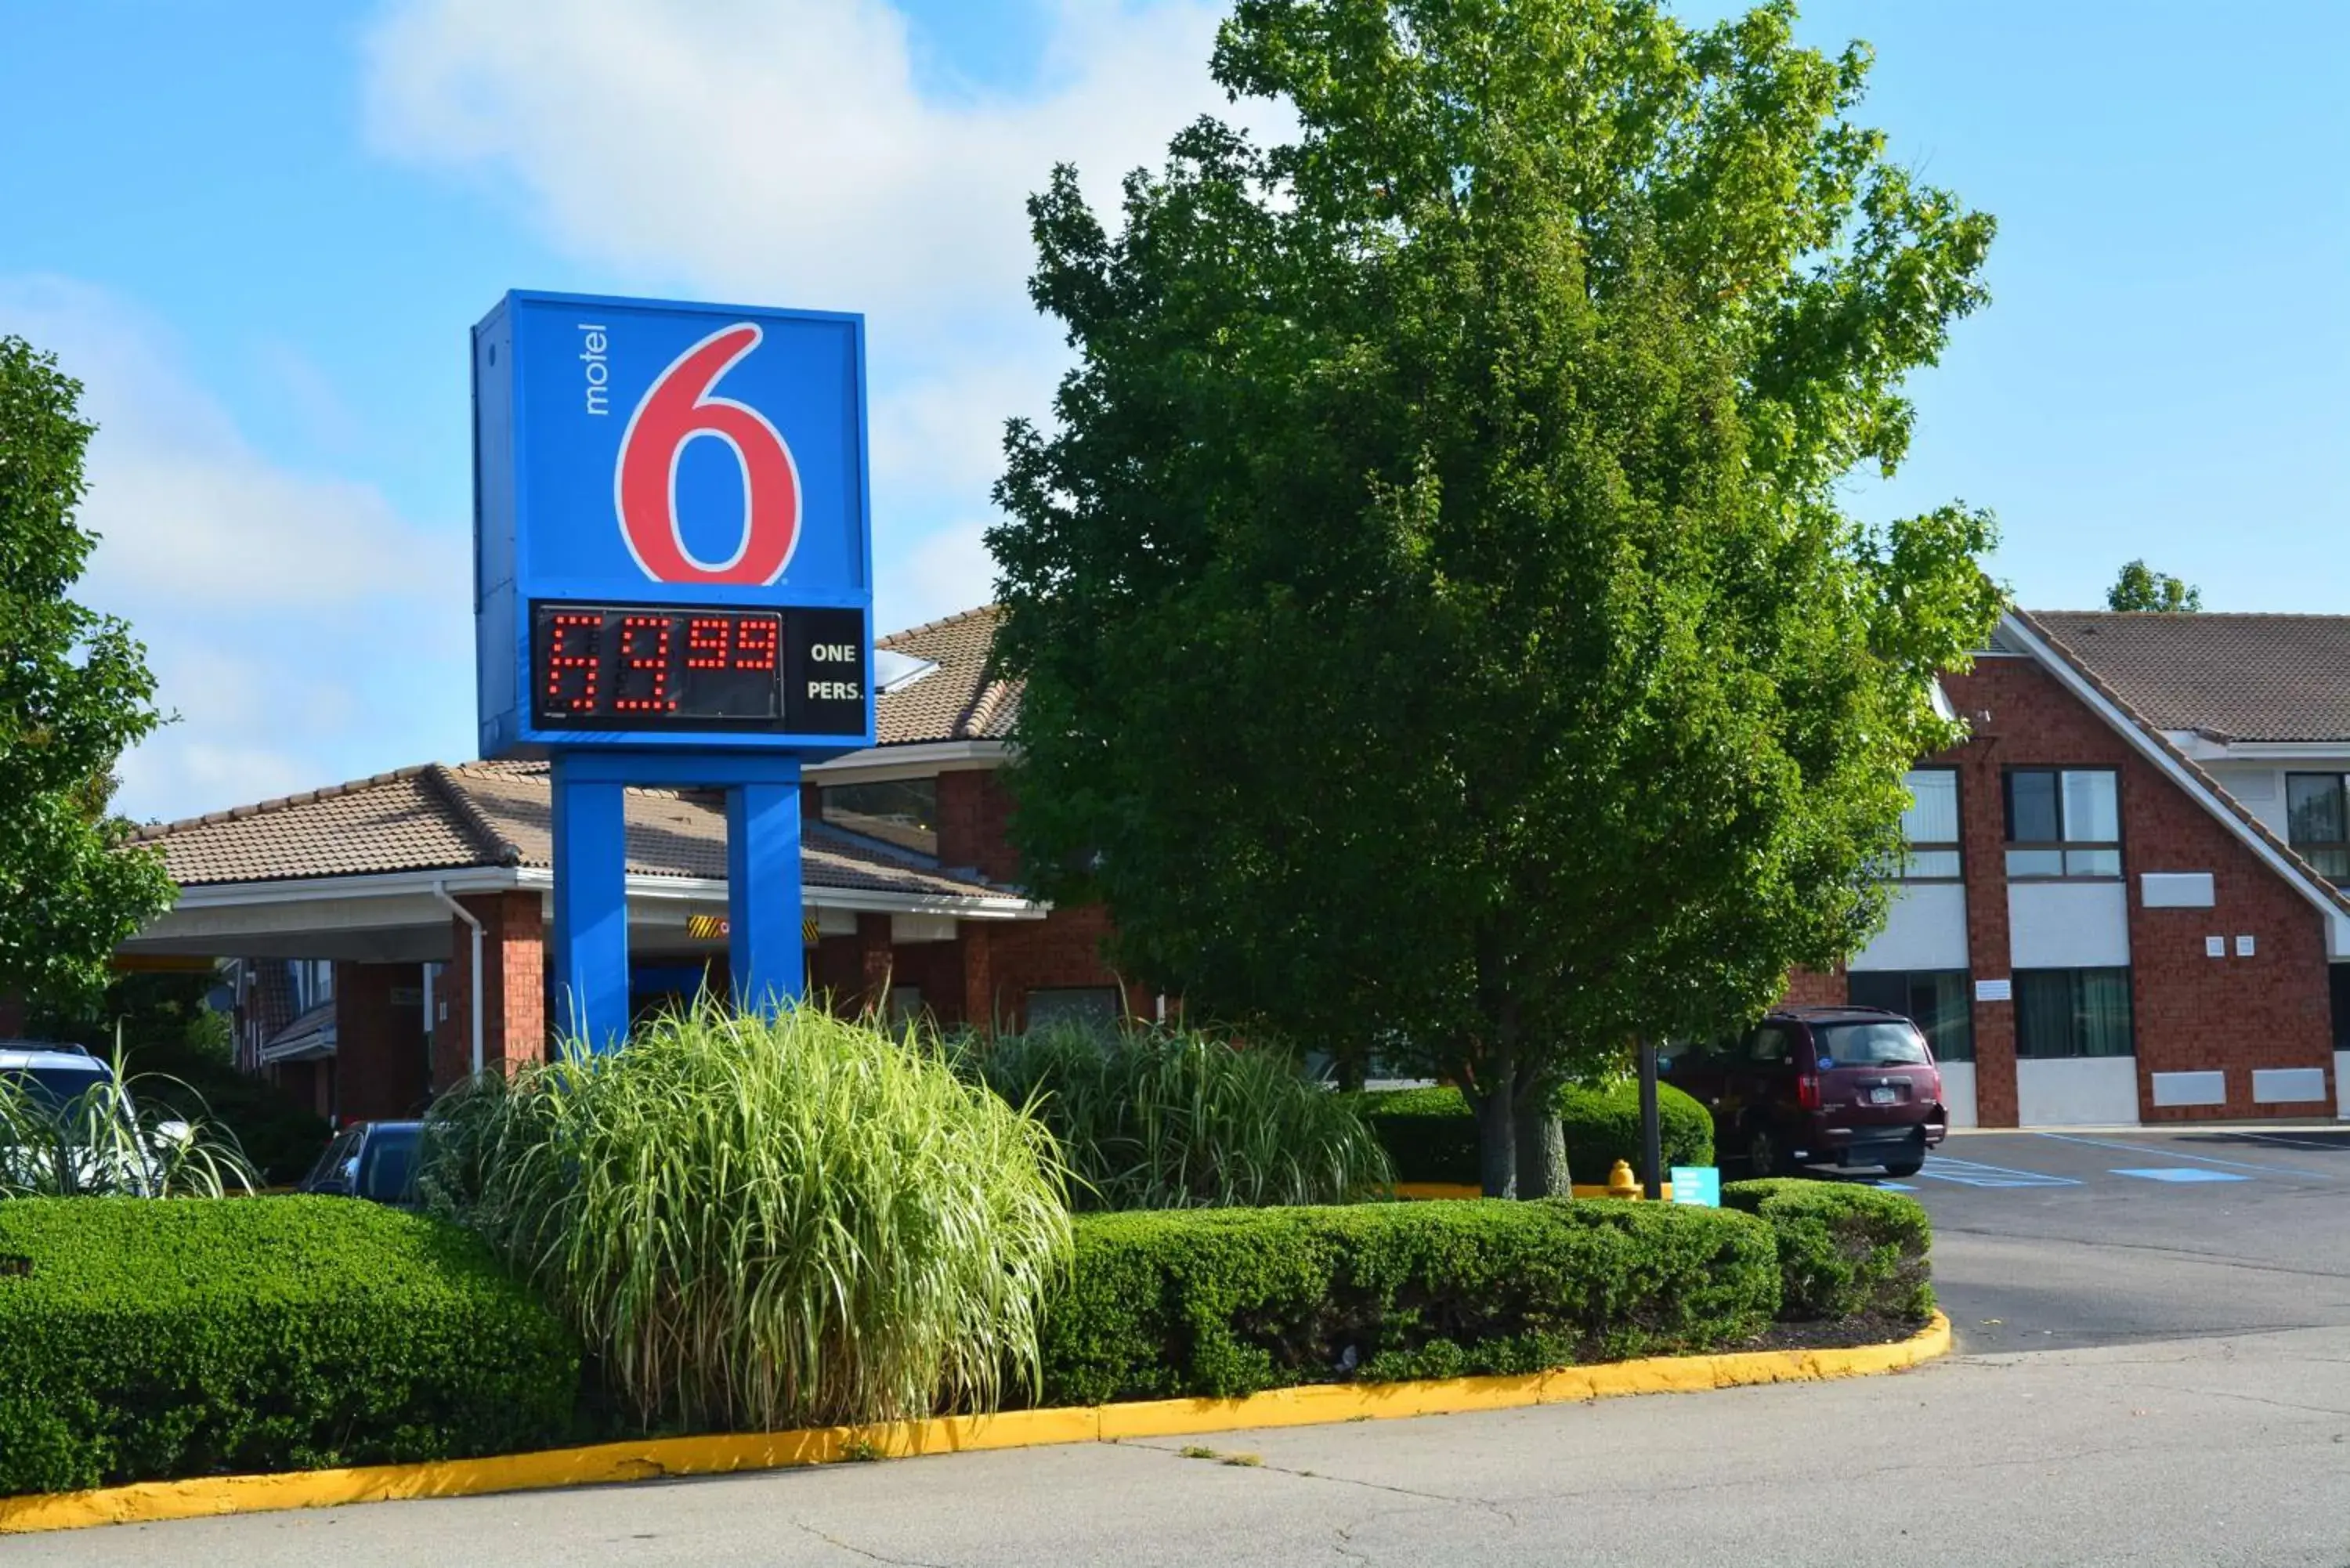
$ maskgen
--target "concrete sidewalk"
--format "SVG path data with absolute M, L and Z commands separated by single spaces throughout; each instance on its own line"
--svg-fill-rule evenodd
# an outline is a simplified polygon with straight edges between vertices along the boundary
M 1807 1564 L 1850 1560 L 1882 1564 L 2350 1563 L 2350 1328 L 2328 1327 L 2090 1349 L 1966 1357 L 1892 1377 L 1457 1417 L 1232 1434 L 1197 1440 L 1256 1465 L 1184 1457 L 1180 1439 L 952 1457 L 653 1485 L 121 1528 L 8 1542 L 13 1564 L 172 1564 L 231 1561 L 244 1568 L 315 1568 L 319 1563 L 579 1564 L 1092 1564 L 1118 1568 L 1209 1564 Z

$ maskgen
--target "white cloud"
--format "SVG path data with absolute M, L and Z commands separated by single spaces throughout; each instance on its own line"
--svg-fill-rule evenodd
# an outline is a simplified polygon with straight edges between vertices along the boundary
M 1222 0 L 1064 1 L 1053 16 L 1037 91 L 1023 96 L 927 96 L 916 78 L 905 17 L 878 0 L 585 0 L 555 12 L 527 0 L 398 0 L 369 37 L 367 98 L 369 137 L 388 155 L 516 187 L 551 240 L 571 255 L 647 288 L 694 287 L 716 297 L 865 311 L 868 317 L 878 598 L 890 625 L 979 603 L 993 573 L 977 539 L 1008 415 L 1043 418 L 1067 356 L 1056 326 L 1037 317 L 1024 288 L 1034 258 L 1024 202 L 1060 161 L 1076 162 L 1097 207 L 1111 204 L 1128 169 L 1159 164 L 1170 135 L 1209 110 L 1262 128 L 1275 121 L 1263 106 L 1229 106 L 1205 71 Z
M 126 617 L 148 648 L 161 706 L 180 717 L 123 760 L 118 807 L 134 817 L 185 815 L 424 758 L 402 753 L 464 690 L 463 680 L 386 680 L 404 648 L 463 646 L 467 543 L 460 530 L 424 531 L 402 517 L 374 487 L 337 475 L 292 472 L 255 452 L 213 395 L 191 374 L 171 333 L 129 302 L 70 279 L 0 277 L 0 327 L 52 352 L 85 389 L 81 412 L 99 427 L 88 452 L 82 523 L 102 536 L 75 596 L 96 608 Z
M 380 148 L 424 163 L 502 170 L 525 184 L 556 240 L 576 254 L 656 275 L 688 274 L 706 287 L 827 307 L 904 310 L 935 320 L 966 310 L 1021 310 L 1030 255 L 1024 201 L 1058 161 L 1076 160 L 1105 196 L 1127 168 L 1159 161 L 1170 132 L 1219 99 L 1204 70 L 1221 5 L 1175 0 L 1141 7 L 1068 4 L 1057 15 L 1042 94 L 947 102 L 924 97 L 916 83 L 905 18 L 878 0 L 584 0 L 556 12 L 525 0 L 410 0 L 391 11 L 369 39 L 368 126 Z
M 421 594 L 463 579 L 463 558 L 452 537 L 424 535 L 402 520 L 375 488 L 336 476 L 290 472 L 254 452 L 218 402 L 186 373 L 168 330 L 127 303 L 84 285 L 57 278 L 0 279 L 0 326 L 57 354 L 65 369 L 86 385 L 83 413 L 99 427 L 89 452 L 90 493 L 80 517 L 102 536 L 87 580 L 90 594 L 125 606 L 204 604 L 215 609 L 242 610 L 342 603 L 382 594 Z
M 886 590 L 877 596 L 877 631 L 894 630 L 927 622 L 991 601 L 996 567 L 983 540 L 983 523 L 952 524 L 931 532 L 905 552 L 900 569 Z

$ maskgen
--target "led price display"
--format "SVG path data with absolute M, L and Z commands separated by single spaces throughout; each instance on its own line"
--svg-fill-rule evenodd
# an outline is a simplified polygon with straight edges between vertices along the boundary
M 695 728 L 712 724 L 769 726 L 782 721 L 782 616 L 779 612 L 669 607 L 537 603 L 533 606 L 532 683 L 536 722 L 543 726 L 581 728 Z

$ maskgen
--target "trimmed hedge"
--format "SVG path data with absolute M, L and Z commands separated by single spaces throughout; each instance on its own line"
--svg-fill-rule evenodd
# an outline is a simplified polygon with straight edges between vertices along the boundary
M 1638 1171 L 1641 1162 L 1641 1127 L 1638 1082 L 1629 1080 L 1603 1090 L 1569 1085 L 1559 1091 L 1558 1102 L 1571 1168 L 1577 1181 L 1604 1182 L 1612 1165 L 1621 1158 Z M 1663 1165 L 1711 1166 L 1715 1160 L 1712 1116 L 1706 1107 L 1681 1089 L 1659 1083 L 1658 1096 Z
M 1442 1087 L 1365 1092 L 1357 1096 L 1359 1106 L 1388 1154 L 1399 1181 L 1478 1184 L 1480 1180 L 1477 1128 L 1471 1109 L 1458 1088 Z M 1603 1184 L 1616 1160 L 1640 1167 L 1640 1123 L 1637 1081 L 1601 1089 L 1567 1085 L 1556 1096 L 1573 1179 L 1582 1183 Z M 1715 1159 L 1711 1113 L 1683 1090 L 1659 1085 L 1660 1137 L 1665 1165 L 1711 1165 Z
M 578 1349 L 564 1329 L 465 1232 L 422 1217 L 346 1199 L 288 1197 L 232 1199 L 26 1199 L 0 1201 L 0 1494 L 81 1489 L 133 1480 L 459 1457 L 543 1447 L 570 1438 L 580 1384 Z
M 1922 1205 L 1898 1194 L 1846 1183 L 1785 1178 L 1733 1182 L 1721 1189 L 1724 1207 L 1756 1215 L 1768 1224 L 1775 1239 L 1782 1279 L 1780 1316 L 1791 1320 L 1877 1316 L 1921 1323 L 1935 1309 L 1930 1277 L 1931 1223 Z
M 1302 1384 L 1517 1373 L 1648 1355 L 1704 1351 L 1751 1339 L 1769 1327 L 1778 1303 L 1776 1253 L 1768 1228 L 1745 1215 L 1684 1206 L 1601 1201 L 1380 1203 L 1343 1208 L 1157 1211 L 1078 1216 L 1073 1272 L 1045 1310 L 1042 1397 L 1047 1406 L 1179 1397 L 1228 1397 Z

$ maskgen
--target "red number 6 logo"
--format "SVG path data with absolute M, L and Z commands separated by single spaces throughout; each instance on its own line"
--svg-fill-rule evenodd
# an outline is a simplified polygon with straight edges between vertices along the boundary
M 650 579 L 662 583 L 766 585 L 779 578 L 799 542 L 800 489 L 795 462 L 782 436 L 761 413 L 743 403 L 712 395 L 712 386 L 763 339 L 759 326 L 744 323 L 721 329 L 686 349 L 662 371 L 637 406 L 622 439 L 615 478 L 615 500 L 623 538 L 637 563 Z M 745 486 L 743 536 L 731 557 L 711 564 L 693 557 L 683 545 L 676 506 L 676 472 L 685 445 L 697 435 L 716 438 L 733 451 Z

